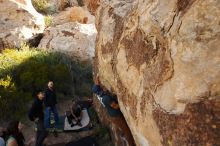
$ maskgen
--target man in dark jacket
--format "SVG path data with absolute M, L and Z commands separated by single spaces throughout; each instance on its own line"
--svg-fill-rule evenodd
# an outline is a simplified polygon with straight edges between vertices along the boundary
M 47 133 L 44 126 L 44 121 L 43 104 L 44 94 L 41 90 L 37 92 L 37 97 L 34 101 L 28 115 L 30 120 L 35 122 L 36 124 L 37 129 L 36 138 L 36 146 L 43 146 L 43 142 L 47 135 Z
M 50 122 L 51 116 L 51 111 L 54 114 L 55 126 L 58 126 L 59 118 L 59 117 L 56 106 L 57 102 L 56 95 L 53 85 L 53 82 L 51 81 L 48 82 L 48 87 L 45 92 L 45 96 L 44 103 L 46 108 L 45 111 L 45 124 L 46 128 L 51 128 Z

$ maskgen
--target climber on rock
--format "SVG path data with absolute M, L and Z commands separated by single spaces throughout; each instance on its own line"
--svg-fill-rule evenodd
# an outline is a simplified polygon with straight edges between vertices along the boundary
M 102 105 L 107 109 L 108 113 L 111 117 L 116 117 L 121 115 L 121 111 L 120 111 L 118 103 L 115 97 L 111 95 L 108 91 L 103 90 L 101 86 L 100 87 L 100 82 L 99 77 L 97 77 L 95 83 L 92 88 L 93 93 L 96 94 Z
M 55 114 L 54 115 L 55 125 L 56 128 L 58 126 L 59 118 L 58 112 L 56 106 L 57 102 L 56 95 L 53 82 L 51 81 L 49 81 L 48 84 L 48 86 L 45 92 L 45 94 L 44 103 L 46 108 L 45 109 L 45 119 L 44 121 L 46 128 L 51 128 L 50 122 L 51 117 L 51 113 Z

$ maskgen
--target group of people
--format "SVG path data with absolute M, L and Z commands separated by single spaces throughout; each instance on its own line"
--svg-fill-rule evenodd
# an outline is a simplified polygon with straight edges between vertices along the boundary
M 57 103 L 56 93 L 54 88 L 54 84 L 53 81 L 49 81 L 47 85 L 46 91 L 42 90 L 38 90 L 35 96 L 36 96 L 28 113 L 28 115 L 29 119 L 35 123 L 37 131 L 36 132 L 35 146 L 43 146 L 44 139 L 47 137 L 47 128 L 53 128 L 57 128 L 59 124 L 59 116 L 56 105 Z M 20 121 L 14 120 L 10 122 L 9 121 L 7 128 L 3 129 L 0 129 L 0 146 L 27 146 L 31 143 L 29 142 L 25 143 L 25 139 L 21 131 L 22 127 L 21 125 L 22 125 Z M 73 99 L 72 104 L 72 105 L 70 109 L 71 113 L 67 116 L 68 120 L 73 127 L 76 124 L 81 126 L 81 108 Z M 54 116 L 55 125 L 52 127 L 51 122 L 51 114 L 55 115 Z M 73 123 L 73 120 L 77 121 L 75 122 L 77 123 Z
M 48 86 L 45 92 L 42 90 L 38 90 L 36 96 L 32 105 L 29 111 L 28 116 L 30 120 L 35 122 L 36 124 L 37 129 L 36 136 L 36 146 L 43 146 L 43 142 L 47 135 L 46 128 L 50 128 L 50 121 L 51 113 L 55 114 L 54 115 L 54 119 L 57 125 L 59 118 L 56 106 L 57 102 L 55 90 L 54 90 L 52 81 L 48 81 Z M 21 131 L 22 127 L 22 125 L 20 121 L 16 120 L 11 120 L 8 124 L 7 128 L 3 129 L 0 130 L 0 146 L 27 146 L 28 144 L 29 143 L 25 143 L 25 139 Z M 45 113 L 44 110 L 44 105 L 45 107 Z
M 52 81 L 48 81 L 48 86 L 45 92 L 44 93 L 41 89 L 37 92 L 37 96 L 34 101 L 28 115 L 30 120 L 35 122 L 36 124 L 37 129 L 36 138 L 36 146 L 42 146 L 43 144 L 43 142 L 47 135 L 47 132 L 46 129 L 51 127 L 51 114 L 55 115 L 53 116 L 54 118 L 55 124 L 53 128 L 58 128 L 59 124 L 59 117 L 56 105 L 57 104 L 57 100 L 56 95 L 54 88 L 54 85 Z M 77 124 L 81 126 L 81 108 L 73 99 L 71 109 L 70 107 L 71 114 L 67 116 L 68 120 L 72 127 L 73 126 L 74 126 L 73 120 L 75 120 Z M 43 104 L 45 107 L 45 113 L 43 110 Z M 56 131 L 53 132 L 55 132 L 55 136 L 57 136 Z
M 44 139 L 46 138 L 47 134 L 46 128 L 50 128 L 51 126 L 51 115 L 53 112 L 55 122 L 55 126 L 57 126 L 59 121 L 59 117 L 56 106 L 57 102 L 56 95 L 54 88 L 54 85 L 52 81 L 49 81 L 48 84 L 47 88 L 45 91 L 45 92 L 42 90 L 38 90 L 36 96 L 36 97 L 29 111 L 28 116 L 30 120 L 35 122 L 37 130 L 36 135 L 36 146 L 42 146 L 43 144 Z M 45 113 L 44 110 L 44 105 L 45 107 Z
M 54 89 L 54 83 L 50 80 L 47 85 L 47 89 L 45 91 L 41 90 L 37 90 L 36 97 L 29 111 L 28 115 L 29 119 L 35 123 L 37 128 L 36 135 L 35 146 L 43 146 L 44 139 L 46 138 L 47 134 L 47 128 L 51 128 L 51 115 L 53 112 L 55 124 L 53 128 L 57 127 L 59 123 L 59 117 L 56 105 L 57 103 L 56 93 Z M 21 131 L 22 127 L 22 124 L 18 121 L 14 120 L 16 121 L 9 122 L 7 128 L 5 129 L 0 129 L 0 146 L 26 146 L 30 145 L 30 141 L 25 143 L 25 139 Z M 107 110 L 108 114 L 112 117 L 116 117 L 121 115 L 121 113 L 116 98 L 110 94 L 107 90 L 103 89 L 100 84 L 99 78 L 97 77 L 96 81 L 93 87 L 92 88 L 93 93 L 97 95 L 98 98 L 102 104 Z M 66 113 L 67 119 L 72 128 L 74 125 L 82 126 L 81 122 L 82 118 L 82 106 L 77 102 L 79 101 L 72 100 L 72 103 L 70 107 L 70 112 Z

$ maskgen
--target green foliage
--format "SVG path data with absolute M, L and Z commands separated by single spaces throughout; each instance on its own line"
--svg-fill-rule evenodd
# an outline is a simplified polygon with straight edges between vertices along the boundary
M 25 110 L 25 106 L 22 106 L 28 101 L 28 97 L 31 96 L 27 93 L 25 93 L 21 91 L 18 91 L 14 85 L 14 84 L 12 81 L 11 77 L 7 76 L 6 77 L 1 79 L 0 88 L 0 119 L 8 119 L 12 117 L 16 118 L 20 118 L 20 115 L 24 115 L 26 108 Z M 4 82 L 7 82 L 7 86 L 2 86 L 3 81 Z
M 64 60 L 65 56 L 57 53 L 50 53 L 37 50 L 30 48 L 24 44 L 20 50 L 8 49 L 4 50 L 0 56 L 0 115 L 0 119 L 9 119 L 8 115 L 15 117 L 22 117 L 26 113 L 28 108 L 27 106 L 29 102 L 33 99 L 32 95 L 39 89 L 45 89 L 46 85 L 49 80 L 53 80 L 55 84 L 56 90 L 59 94 L 65 94 L 63 95 L 71 94 L 72 75 L 69 67 L 65 64 Z
M 47 13 L 47 8 L 48 0 L 32 0 L 32 3 L 35 9 L 39 12 L 43 13 Z
M 88 109 L 88 112 L 90 117 L 92 121 L 91 121 L 93 125 L 97 125 L 95 124 L 99 123 L 99 119 L 97 113 L 93 107 L 92 107 Z
M 51 26 L 53 22 L 53 17 L 50 15 L 48 15 L 44 17 L 44 21 L 46 26 L 47 27 Z
M 84 6 L 84 4 L 83 0 L 77 0 L 79 6 L 82 6 L 80 7 Z
M 57 53 L 52 53 L 38 50 L 34 48 L 30 48 L 27 44 L 23 44 L 20 49 L 8 49 L 4 50 L 0 55 L 0 120 L 8 119 L 13 117 L 20 118 L 24 117 L 27 113 L 28 107 L 33 99 L 33 97 L 38 89 L 45 89 L 48 81 L 50 80 L 54 81 L 58 97 L 69 97 L 76 96 L 80 97 L 91 96 L 92 77 L 92 67 L 87 63 L 77 63 L 72 61 L 72 59 L 63 54 Z
M 8 49 L 4 50 L 2 54 L 0 54 L 0 77 L 5 75 L 5 74 L 9 73 L 13 70 L 14 70 L 15 67 L 28 59 L 29 57 L 37 55 L 40 52 L 33 50 L 31 52 L 29 46 L 25 45 L 27 44 L 24 44 L 22 45 L 20 50 L 23 50 L 21 51 L 12 49 Z
M 91 92 L 92 83 L 93 85 L 92 70 L 92 66 L 87 64 L 88 63 L 83 64 L 79 64 L 75 63 L 73 64 L 72 65 L 72 73 L 74 78 L 73 79 L 75 87 L 75 94 L 79 96 L 91 96 L 92 90 Z
M 11 77 L 7 75 L 6 78 L 4 78 L 0 79 L 0 86 L 4 88 L 5 89 L 12 87 L 14 87 L 14 83 L 12 83 L 12 78 Z
M 98 137 L 103 137 L 108 134 L 109 134 L 109 131 L 107 127 L 101 126 L 100 128 L 99 126 L 98 133 Z

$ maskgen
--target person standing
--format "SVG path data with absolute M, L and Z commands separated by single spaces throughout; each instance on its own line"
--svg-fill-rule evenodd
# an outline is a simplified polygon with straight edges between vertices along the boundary
M 51 117 L 51 113 L 55 114 L 54 115 L 55 125 L 56 128 L 58 126 L 59 118 L 58 112 L 56 106 L 57 102 L 56 95 L 54 88 L 54 85 L 52 81 L 49 81 L 48 84 L 48 86 L 45 92 L 45 96 L 44 103 L 46 108 L 45 111 L 45 122 L 44 120 L 46 128 L 51 128 L 50 121 Z
M 42 90 L 41 90 L 37 92 L 37 97 L 34 101 L 28 115 L 30 120 L 35 122 L 36 124 L 37 129 L 36 136 L 36 142 L 35 146 L 43 146 L 43 142 L 47 135 L 47 134 L 44 124 L 44 119 L 43 104 L 43 100 L 45 96 L 45 95 Z

